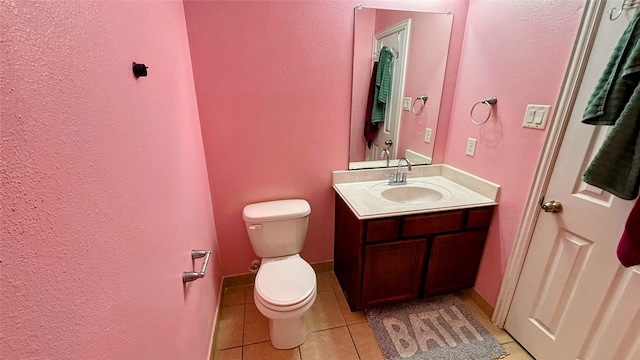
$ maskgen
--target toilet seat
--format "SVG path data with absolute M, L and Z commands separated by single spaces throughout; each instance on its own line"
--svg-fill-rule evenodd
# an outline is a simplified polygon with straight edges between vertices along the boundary
M 256 296 L 260 302 L 266 307 L 275 311 L 291 311 L 304 306 L 312 299 L 316 289 L 316 278 L 315 273 L 312 267 L 298 255 L 286 257 L 263 262 L 256 276 L 255 287 Z

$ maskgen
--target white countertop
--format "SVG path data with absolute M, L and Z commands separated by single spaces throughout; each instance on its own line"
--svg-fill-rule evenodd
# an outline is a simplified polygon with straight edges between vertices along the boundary
M 358 219 L 370 219 L 383 217 L 434 212 L 482 206 L 496 205 L 499 194 L 499 185 L 490 182 L 447 165 L 432 165 L 428 166 L 414 166 L 413 171 L 408 174 L 407 185 L 388 185 L 388 174 L 396 172 L 395 168 L 352 171 L 348 172 L 338 171 L 334 172 L 334 188 L 340 197 L 346 202 Z M 440 192 L 443 196 L 441 200 L 425 203 L 403 203 L 387 200 L 381 194 L 385 190 L 405 186 L 414 186 L 431 188 Z

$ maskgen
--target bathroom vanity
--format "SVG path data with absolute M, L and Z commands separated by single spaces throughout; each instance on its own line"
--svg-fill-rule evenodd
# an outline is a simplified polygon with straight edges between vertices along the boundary
M 334 173 L 335 205 L 335 225 L 334 270 L 352 311 L 361 310 L 365 308 L 439 294 L 472 287 L 475 281 L 487 234 L 500 187 L 445 165 L 436 165 L 415 170 L 406 185 L 392 186 L 378 180 L 347 181 Z M 373 177 L 380 176 L 380 169 Z

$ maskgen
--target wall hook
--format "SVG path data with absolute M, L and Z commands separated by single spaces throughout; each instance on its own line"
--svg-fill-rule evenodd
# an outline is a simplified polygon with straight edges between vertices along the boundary
M 135 62 L 133 62 L 132 67 L 133 73 L 136 78 L 141 77 L 141 76 L 146 77 L 147 75 L 147 69 L 148 67 L 144 64 L 139 64 Z

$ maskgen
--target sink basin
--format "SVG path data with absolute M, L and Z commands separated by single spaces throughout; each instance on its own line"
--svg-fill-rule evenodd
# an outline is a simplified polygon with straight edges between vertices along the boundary
M 384 190 L 381 194 L 383 198 L 392 201 L 407 204 L 423 204 L 435 202 L 440 200 L 443 198 L 443 194 L 439 191 L 431 188 L 406 185 L 402 185 L 400 186 L 391 188 Z

